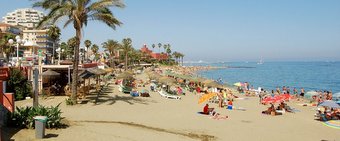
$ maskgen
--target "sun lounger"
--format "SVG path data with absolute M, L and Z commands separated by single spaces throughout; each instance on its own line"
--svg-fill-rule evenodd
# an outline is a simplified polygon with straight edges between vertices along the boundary
M 158 91 L 158 92 L 161 96 L 166 98 L 169 99 L 169 98 L 172 99 L 181 99 L 181 97 L 179 96 L 171 95 L 166 92 L 162 90 Z

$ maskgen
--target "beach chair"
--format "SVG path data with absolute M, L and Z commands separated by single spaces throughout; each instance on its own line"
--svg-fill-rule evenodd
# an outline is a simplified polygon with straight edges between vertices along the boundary
M 169 99 L 169 98 L 172 99 L 178 99 L 178 100 L 182 98 L 179 96 L 178 96 L 167 94 L 167 92 L 163 90 L 161 90 L 157 92 L 161 95 L 161 96 L 166 98 Z

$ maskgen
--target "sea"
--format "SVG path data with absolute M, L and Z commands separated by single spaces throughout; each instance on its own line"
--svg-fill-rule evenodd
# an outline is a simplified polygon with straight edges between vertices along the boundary
M 199 71 L 197 74 L 201 77 L 217 80 L 221 79 L 224 83 L 228 85 L 232 85 L 238 82 L 247 82 L 256 89 L 259 87 L 263 88 L 268 91 L 275 90 L 278 86 L 281 90 L 283 86 L 289 87 L 292 91 L 295 88 L 299 90 L 303 87 L 307 91 L 324 90 L 333 92 L 333 94 L 340 94 L 340 62 L 332 62 L 326 61 L 328 62 L 266 62 L 259 64 L 256 62 L 230 62 L 208 63 L 188 63 L 184 65 L 189 66 L 208 66 L 221 67 L 220 69 L 216 69 L 205 71 Z

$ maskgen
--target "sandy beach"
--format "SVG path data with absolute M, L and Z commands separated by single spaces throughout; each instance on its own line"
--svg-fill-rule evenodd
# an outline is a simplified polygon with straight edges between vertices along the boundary
M 196 113 L 201 111 L 205 103 L 198 104 L 199 95 L 186 91 L 186 95 L 181 96 L 181 100 L 168 99 L 161 97 L 157 92 L 150 92 L 150 97 L 132 97 L 128 94 L 124 94 L 118 91 L 118 86 L 111 83 L 105 91 L 99 98 L 99 102 L 96 104 L 92 103 L 95 95 L 89 95 L 90 102 L 83 104 L 78 104 L 74 106 L 66 106 L 65 101 L 66 97 L 62 96 L 54 97 L 39 100 L 41 105 L 56 105 L 61 102 L 60 107 L 63 113 L 62 115 L 68 123 L 69 127 L 62 129 L 50 129 L 46 130 L 46 140 L 70 141 L 83 140 L 110 141 L 112 140 L 119 141 L 148 141 L 153 140 L 174 141 L 188 141 L 193 140 L 210 141 L 222 141 L 226 140 L 241 141 L 249 140 L 258 141 L 299 141 L 303 140 L 314 141 L 340 141 L 340 130 L 325 126 L 320 121 L 314 120 L 314 116 L 316 107 L 305 107 L 301 106 L 296 102 L 288 102 L 288 105 L 299 110 L 299 112 L 293 113 L 286 113 L 280 116 L 262 115 L 261 111 L 265 110 L 268 106 L 259 104 L 259 97 L 247 97 L 246 99 L 234 101 L 234 106 L 245 108 L 245 111 L 239 110 L 228 110 L 224 108 L 217 108 L 217 104 L 210 104 L 211 107 L 215 107 L 220 114 L 230 116 L 225 120 L 216 120 L 207 115 L 203 115 Z M 16 141 L 28 141 L 35 140 L 35 134 L 33 129 L 23 129 L 19 131 L 14 131 L 14 129 L 7 129 L 6 133 L 8 137 Z M 16 106 L 27 106 L 32 105 L 32 99 L 16 102 Z M 144 79 L 148 76 L 143 73 L 136 76 L 139 79 Z M 149 89 L 148 85 L 144 88 L 139 86 L 138 89 Z M 243 95 L 235 94 L 241 97 L 245 97 Z

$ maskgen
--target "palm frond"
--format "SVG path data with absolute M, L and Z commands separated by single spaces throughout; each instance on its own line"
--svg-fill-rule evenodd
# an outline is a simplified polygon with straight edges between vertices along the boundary
M 46 10 L 46 9 L 50 9 L 52 7 L 59 6 L 57 5 L 61 4 L 62 1 L 58 0 L 42 0 L 44 1 L 39 1 L 33 4 L 33 7 L 41 7 Z
M 63 26 L 63 28 L 66 28 L 69 24 L 74 22 L 74 20 L 75 19 L 71 18 L 67 20 Z
M 122 0 L 102 0 L 95 2 L 90 5 L 86 10 L 89 11 L 97 11 L 95 10 L 100 9 L 104 7 L 109 7 L 113 6 L 121 8 L 123 8 L 126 6 L 120 1 Z
M 110 14 L 96 13 L 94 14 L 89 16 L 89 20 L 96 20 L 101 21 L 105 23 L 110 27 L 114 29 L 115 29 L 117 24 L 119 27 L 122 23 L 118 20 L 112 15 Z

